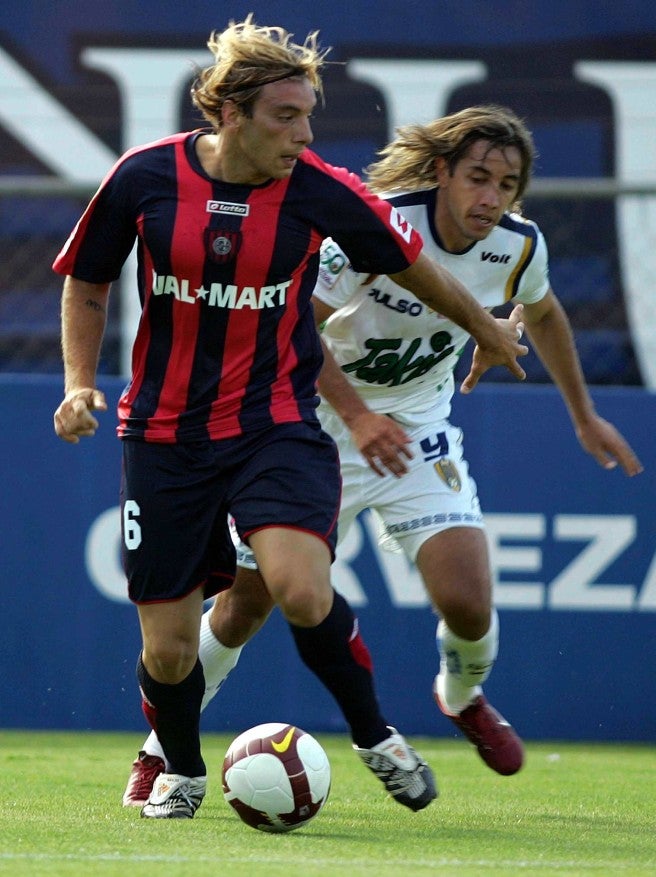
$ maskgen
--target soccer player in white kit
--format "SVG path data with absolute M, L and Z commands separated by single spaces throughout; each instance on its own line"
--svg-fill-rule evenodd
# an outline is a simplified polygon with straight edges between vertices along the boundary
M 322 336 L 340 369 L 328 359 L 320 379 L 322 425 L 338 442 L 344 488 L 338 528 L 342 539 L 359 511 L 371 509 L 380 522 L 381 546 L 401 549 L 417 566 L 439 620 L 437 630 L 439 665 L 433 691 L 437 705 L 477 748 L 486 765 L 504 776 L 516 773 L 523 764 L 523 747 L 517 734 L 486 700 L 481 689 L 497 657 L 499 632 L 484 523 L 474 483 L 463 455 L 462 432 L 449 421 L 454 385 L 453 372 L 469 336 L 464 330 L 435 312 L 386 276 L 368 276 L 354 272 L 339 247 L 330 240 L 324 242 L 318 283 L 314 293 L 315 318 L 323 325 Z M 531 134 L 514 113 L 500 106 L 472 107 L 428 124 L 403 127 L 367 172 L 370 188 L 389 199 L 424 239 L 426 252 L 464 283 L 482 305 L 491 309 L 511 302 L 517 306 L 510 316 L 520 335 L 523 327 L 562 395 L 581 446 L 607 470 L 620 466 L 629 477 L 643 470 L 638 459 L 616 428 L 597 414 L 587 389 L 568 320 L 549 284 L 547 244 L 537 226 L 521 216 L 519 202 L 529 182 L 534 152 Z M 270 601 L 258 581 L 256 560 L 242 545 L 239 572 L 235 586 L 221 595 L 202 621 L 200 657 L 205 670 L 207 703 L 237 660 L 242 644 L 260 627 L 270 611 Z M 150 736 L 134 765 L 124 801 L 128 805 L 162 760 L 155 736 Z

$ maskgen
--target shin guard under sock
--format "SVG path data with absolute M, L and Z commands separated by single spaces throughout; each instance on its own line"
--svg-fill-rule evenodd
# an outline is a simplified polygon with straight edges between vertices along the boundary
M 205 690 L 201 707 L 201 712 L 214 697 L 225 680 L 237 663 L 243 647 L 228 648 L 217 639 L 211 628 L 209 621 L 212 609 L 206 611 L 201 620 L 200 631 L 199 656 L 203 669 L 205 684 Z
M 200 736 L 200 708 L 205 688 L 202 666 L 199 659 L 189 675 L 178 684 L 171 685 L 158 682 L 148 674 L 140 654 L 137 666 L 137 675 L 142 695 L 142 707 L 147 720 L 159 738 L 170 772 L 191 777 L 206 776 L 206 768 L 201 755 Z
M 205 683 L 205 690 L 201 706 L 201 713 L 217 693 L 219 689 L 231 671 L 237 663 L 243 646 L 231 648 L 225 646 L 217 639 L 212 630 L 209 621 L 212 609 L 205 612 L 201 619 L 200 632 L 199 657 L 203 668 Z M 163 758 L 166 763 L 166 757 L 156 735 L 153 730 L 142 746 L 142 750 L 148 754 Z M 166 771 L 170 772 L 169 764 Z
M 462 711 L 481 691 L 481 687 L 490 674 L 498 652 L 499 626 L 497 613 L 493 609 L 489 629 L 481 639 L 474 641 L 465 640 L 457 636 L 449 629 L 444 620 L 440 620 L 437 631 L 437 642 L 440 655 L 440 669 L 436 682 L 438 695 L 445 708 L 450 712 L 456 714 Z
M 305 665 L 316 675 L 337 701 L 350 728 L 353 741 L 359 747 L 370 748 L 388 737 L 390 733 L 387 723 L 381 713 L 375 692 L 370 654 L 358 631 L 357 621 L 349 605 L 341 595 L 335 591 L 333 605 L 327 617 L 317 627 L 305 628 L 289 624 L 298 650 Z

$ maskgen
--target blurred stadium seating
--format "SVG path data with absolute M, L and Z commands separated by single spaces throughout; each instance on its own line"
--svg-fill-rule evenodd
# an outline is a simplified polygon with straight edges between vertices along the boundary
M 10 194 L 2 195 L 2 183 L 7 181 L 0 176 L 0 258 L 4 269 L 0 273 L 0 372 L 58 373 L 62 371 L 60 347 L 60 311 L 61 279 L 50 270 L 53 261 L 85 206 L 87 197 L 73 196 L 50 197 L 45 190 L 42 196 L 32 193 L 16 194 L 13 186 Z M 111 313 L 103 348 L 101 373 L 119 374 L 120 327 L 119 318 L 119 299 L 116 295 L 111 302 Z

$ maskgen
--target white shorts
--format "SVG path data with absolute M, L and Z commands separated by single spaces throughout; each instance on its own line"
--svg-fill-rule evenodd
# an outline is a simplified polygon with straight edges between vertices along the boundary
M 244 542 L 239 537 L 234 519 L 231 515 L 228 515 L 228 522 L 231 537 L 236 550 L 236 558 L 237 566 L 251 570 L 258 570 L 258 566 L 252 549 Z
M 468 465 L 463 456 L 462 431 L 449 423 L 446 419 L 404 427 L 413 440 L 409 448 L 415 456 L 408 463 L 409 471 L 398 479 L 390 473 L 381 478 L 369 466 L 352 441 L 348 429 L 337 415 L 322 403 L 319 410 L 323 428 L 333 436 L 339 448 L 343 487 L 338 526 L 339 542 L 343 539 L 357 515 L 366 508 L 372 511 L 379 524 L 379 545 L 388 550 L 403 550 L 411 562 L 415 562 L 420 547 L 432 535 L 451 528 L 462 526 L 484 528 L 475 481 L 470 477 Z
M 387 550 L 404 552 L 413 564 L 421 546 L 426 540 L 437 533 L 455 527 L 484 527 L 475 481 L 470 477 L 467 463 L 463 456 L 462 431 L 445 419 L 432 422 L 430 426 L 422 423 L 413 427 L 404 422 L 404 427 L 412 439 L 410 449 L 415 457 L 407 462 L 409 471 L 399 479 L 388 473 L 382 478 L 373 471 L 352 441 L 349 430 L 334 412 L 323 403 L 319 411 L 323 428 L 335 439 L 339 449 L 343 485 L 338 527 L 338 546 L 359 513 L 369 508 L 378 522 L 380 546 Z M 257 564 L 250 548 L 240 541 L 233 525 L 231 531 L 237 550 L 237 564 L 248 569 L 257 569 Z

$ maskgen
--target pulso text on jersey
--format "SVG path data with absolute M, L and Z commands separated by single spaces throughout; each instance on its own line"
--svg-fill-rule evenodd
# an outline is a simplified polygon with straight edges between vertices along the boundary
M 351 373 L 358 379 L 367 383 L 380 385 L 397 386 L 422 377 L 455 351 L 452 336 L 448 331 L 440 330 L 425 339 L 430 348 L 431 353 L 419 353 L 425 338 L 418 337 L 408 341 L 403 338 L 369 338 L 364 343 L 364 347 L 368 352 L 365 356 L 342 366 L 344 372 Z M 372 287 L 368 295 L 378 304 L 410 317 L 418 317 L 424 310 L 424 306 L 419 302 L 403 298 L 395 299 L 391 294 Z

